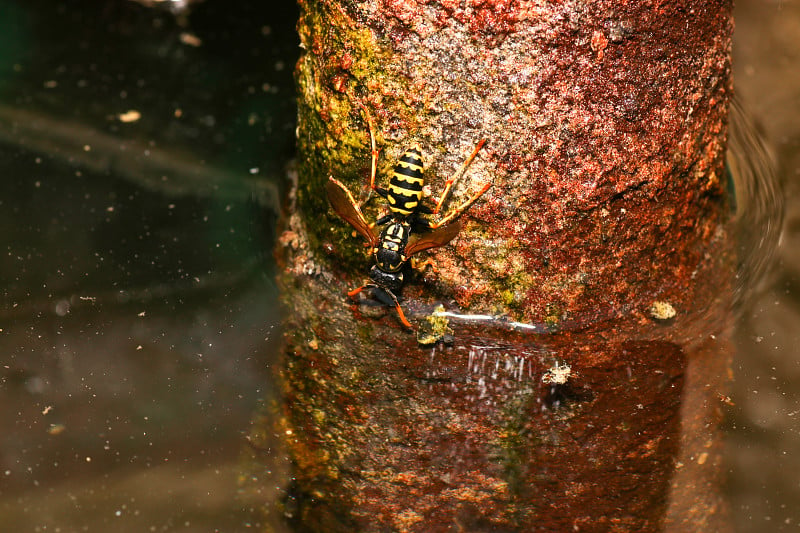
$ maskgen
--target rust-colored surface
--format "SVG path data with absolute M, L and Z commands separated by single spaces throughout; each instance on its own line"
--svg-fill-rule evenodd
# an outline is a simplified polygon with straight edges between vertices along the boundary
M 712 486 L 718 475 L 716 423 L 721 413 L 709 394 L 724 396 L 725 349 L 710 350 L 717 365 L 696 364 L 697 341 L 719 331 L 725 320 L 732 261 L 727 240 L 723 163 L 729 86 L 730 2 L 545 3 L 483 0 L 472 2 L 366 0 L 362 2 L 303 2 L 299 29 L 305 53 L 297 68 L 300 119 L 298 178 L 279 252 L 283 272 L 280 279 L 287 311 L 280 429 L 294 466 L 293 484 L 281 509 L 296 531 L 653 531 L 711 524 L 724 531 L 724 511 Z M 405 315 L 418 327 L 439 301 L 451 312 L 499 315 L 504 320 L 451 321 L 453 344 L 424 348 L 399 323 L 393 309 L 349 303 L 343 294 L 365 281 L 371 260 L 350 227 L 329 209 L 322 187 L 331 174 L 357 194 L 369 176 L 369 143 L 362 105 L 373 115 L 380 149 L 379 181 L 410 142 L 419 142 L 428 160 L 428 181 L 436 194 L 481 137 L 489 141 L 455 190 L 455 198 L 464 198 L 489 178 L 495 185 L 463 216 L 464 229 L 451 245 L 433 251 L 438 268 L 409 282 L 403 291 Z M 550 384 L 554 367 L 571 367 L 565 384 Z M 381 214 L 375 200 L 364 211 L 370 221 Z M 687 438 L 686 427 L 707 438 Z M 687 397 L 702 406 L 688 410 Z
M 295 465 L 288 499 L 274 512 L 287 515 L 293 531 L 659 531 L 726 530 L 725 509 L 718 495 L 720 442 L 717 427 L 724 405 L 728 356 L 724 344 L 684 342 L 707 327 L 716 332 L 715 315 L 680 316 L 674 322 L 619 334 L 612 322 L 602 333 L 570 332 L 543 334 L 515 331 L 498 322 L 469 324 L 451 321 L 455 342 L 423 349 L 387 309 L 382 318 L 366 318 L 315 279 L 289 289 L 296 307 L 288 321 L 279 430 Z M 547 375 L 570 367 L 561 385 Z
M 367 0 L 363 2 L 301 2 L 300 36 L 306 51 L 296 69 L 299 86 L 300 212 L 314 217 L 308 229 L 312 250 L 319 255 L 323 244 L 332 244 L 331 267 L 347 267 L 349 281 L 356 284 L 365 268 L 355 240 L 346 237 L 350 230 L 328 210 L 321 185 L 330 173 L 357 191 L 364 186 L 369 164 L 369 141 L 359 103 L 368 106 L 375 118 L 384 178 L 398 155 L 413 141 L 419 141 L 429 161 L 429 182 L 436 193 L 481 137 L 489 141 L 456 191 L 456 199 L 491 178 L 496 185 L 468 212 L 466 228 L 454 245 L 437 253 L 441 279 L 460 307 L 493 314 L 502 313 L 527 322 L 591 321 L 600 316 L 643 311 L 655 298 L 692 303 L 692 272 L 710 266 L 706 252 L 714 246 L 724 205 L 724 158 L 730 79 L 731 2 L 715 1 L 541 3 L 507 1 L 449 2 Z

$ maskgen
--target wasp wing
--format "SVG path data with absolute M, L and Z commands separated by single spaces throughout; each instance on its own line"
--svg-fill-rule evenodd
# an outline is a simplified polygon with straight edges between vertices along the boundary
M 346 221 L 363 237 L 369 242 L 370 246 L 375 246 L 377 238 L 372 229 L 366 220 L 357 203 L 348 189 L 341 182 L 329 176 L 329 180 L 326 184 L 326 190 L 329 201 L 338 215 Z
M 420 234 L 412 234 L 405 248 L 405 256 L 410 257 L 416 253 L 433 248 L 444 246 L 452 240 L 460 231 L 462 227 L 460 221 L 456 221 L 428 232 Z

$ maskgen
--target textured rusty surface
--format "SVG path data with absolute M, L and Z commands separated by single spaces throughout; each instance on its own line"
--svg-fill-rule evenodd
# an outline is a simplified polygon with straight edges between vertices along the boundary
M 375 117 L 384 173 L 411 141 L 419 141 L 430 162 L 430 182 L 436 193 L 480 137 L 489 141 L 456 192 L 456 198 L 491 178 L 495 185 L 468 213 L 466 229 L 454 245 L 436 254 L 443 265 L 439 277 L 460 306 L 475 311 L 506 314 L 527 322 L 593 321 L 597 316 L 643 311 L 655 298 L 692 301 L 690 277 L 695 270 L 710 267 L 705 253 L 714 246 L 723 201 L 727 104 L 731 94 L 729 49 L 731 33 L 730 1 L 524 3 L 509 1 L 453 2 L 301 2 L 300 35 L 306 51 L 297 68 L 299 87 L 300 210 L 316 217 L 308 229 L 313 250 L 319 254 L 322 244 L 332 244 L 331 264 L 337 270 L 349 264 L 348 278 L 355 282 L 365 267 L 351 264 L 358 247 L 335 214 L 321 220 L 317 215 L 328 211 L 321 183 L 331 173 L 356 191 L 363 187 L 369 163 L 367 131 L 358 104 L 366 105 Z
M 646 531 L 713 523 L 722 511 L 712 486 L 718 475 L 715 394 L 724 395 L 724 373 L 706 374 L 702 368 L 725 369 L 725 351 L 716 354 L 718 365 L 696 366 L 693 339 L 705 338 L 724 322 L 731 261 L 727 239 L 723 164 L 729 84 L 730 2 L 546 3 L 483 0 L 463 2 L 367 0 L 363 2 L 301 2 L 300 36 L 305 52 L 297 67 L 299 95 L 299 162 L 297 182 L 279 252 L 283 272 L 280 279 L 287 311 L 280 431 L 294 465 L 293 485 L 281 510 L 297 531 Z M 436 193 L 481 137 L 489 141 L 454 192 L 461 199 L 490 178 L 494 185 L 463 218 L 465 228 L 451 245 L 433 251 L 439 269 L 414 279 L 404 290 L 403 308 L 416 326 L 440 300 L 450 311 L 502 315 L 507 321 L 452 322 L 453 345 L 424 348 L 400 326 L 392 309 L 348 304 L 343 292 L 364 282 L 371 261 L 350 227 L 329 209 L 322 186 L 331 174 L 357 194 L 369 175 L 369 143 L 362 105 L 373 115 L 381 156 L 378 179 L 384 179 L 398 154 L 416 140 L 429 160 L 428 180 Z M 568 364 L 573 372 L 563 387 L 544 383 L 555 364 Z M 677 314 L 655 321 L 654 301 Z M 700 506 L 682 486 L 709 495 Z M 378 201 L 364 211 L 371 221 L 380 214 Z M 699 443 L 686 436 L 686 427 L 708 438 Z M 690 446 L 707 446 L 700 464 Z M 702 407 L 687 410 L 687 397 Z M 516 331 L 509 321 L 529 324 Z
M 451 322 L 455 342 L 424 349 L 387 312 L 382 319 L 364 318 L 316 278 L 292 286 L 289 276 L 282 278 L 295 309 L 286 325 L 279 431 L 294 465 L 289 496 L 274 512 L 288 517 L 293 531 L 624 531 L 726 531 L 724 506 L 719 497 L 720 440 L 717 428 L 724 405 L 728 353 L 713 341 L 687 344 L 685 337 L 716 330 L 715 315 L 682 315 L 671 323 L 633 331 L 613 321 L 600 333 L 531 334 L 494 322 L 475 324 Z M 570 370 L 564 384 L 553 384 L 547 373 L 568 366 Z

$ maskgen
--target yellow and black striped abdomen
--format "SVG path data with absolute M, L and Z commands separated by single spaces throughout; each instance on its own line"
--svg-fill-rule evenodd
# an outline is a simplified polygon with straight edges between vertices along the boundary
M 387 201 L 392 212 L 404 216 L 409 215 L 415 211 L 420 204 L 423 194 L 423 187 L 424 183 L 423 174 L 424 165 L 420 145 L 416 144 L 403 153 L 394 167 L 387 191 Z

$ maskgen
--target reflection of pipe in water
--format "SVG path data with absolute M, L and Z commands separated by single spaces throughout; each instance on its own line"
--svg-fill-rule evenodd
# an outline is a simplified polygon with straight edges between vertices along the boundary
M 38 298 L 27 298 L 21 303 L 6 308 L 0 307 L 0 320 L 15 320 L 36 315 L 41 316 L 55 315 L 63 316 L 72 311 L 101 305 L 118 304 L 128 304 L 143 305 L 163 301 L 170 298 L 195 296 L 199 294 L 219 293 L 250 284 L 256 276 L 262 275 L 262 260 L 254 258 L 243 262 L 236 271 L 228 272 L 213 271 L 206 275 L 194 276 L 189 280 L 173 281 L 120 289 L 89 290 L 50 295 Z
M 287 298 L 294 310 L 283 327 L 291 332 L 281 368 L 283 397 L 279 428 L 295 466 L 286 501 L 276 502 L 275 516 L 288 516 L 289 523 L 319 531 L 377 531 L 383 527 L 411 531 L 444 531 L 454 523 L 464 530 L 545 531 L 728 531 L 719 490 L 721 437 L 718 426 L 729 376 L 730 345 L 721 326 L 729 315 L 730 270 L 717 273 L 722 289 L 712 311 L 702 306 L 696 314 L 680 314 L 671 321 L 633 325 L 611 320 L 598 330 L 540 334 L 496 320 L 460 320 L 452 314 L 453 345 L 421 348 L 413 336 L 395 328 L 374 327 L 346 310 L 339 294 L 331 296 L 317 279 L 305 279 Z M 272 435 L 269 419 L 253 435 Z
M 97 173 L 122 177 L 144 188 L 170 196 L 191 196 L 241 199 L 250 197 L 275 213 L 279 212 L 279 193 L 275 180 L 246 176 L 217 167 L 207 166 L 196 154 L 158 148 L 142 141 L 121 138 L 96 129 L 86 124 L 59 119 L 25 110 L 0 105 L 0 142 L 20 146 L 37 153 L 56 158 Z

